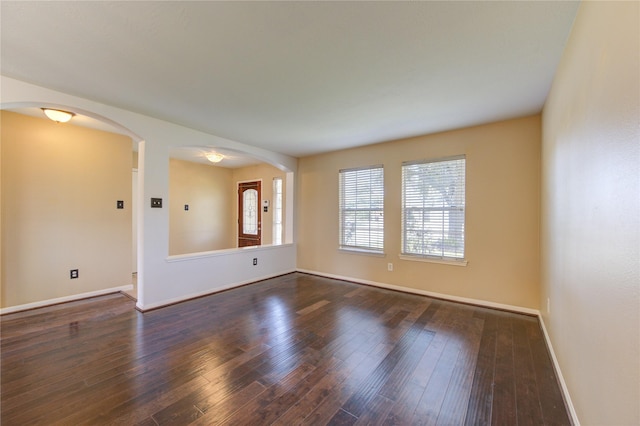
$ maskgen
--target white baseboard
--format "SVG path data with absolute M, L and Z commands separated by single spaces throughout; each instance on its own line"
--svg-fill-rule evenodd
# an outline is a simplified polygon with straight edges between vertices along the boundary
M 18 312 L 62 303 L 78 300 L 114 293 L 125 291 L 129 291 L 133 289 L 133 285 L 128 285 L 124 286 L 116 287 L 106 289 L 62 297 L 24 304 L 4 308 L 0 308 L 0 315 Z
M 571 399 L 566 383 L 564 379 L 543 319 L 539 310 L 517 306 L 497 303 L 483 300 L 467 298 L 432 292 L 406 287 L 366 280 L 298 268 L 298 272 L 310 274 L 352 282 L 400 291 L 442 299 L 469 304 L 527 314 L 537 316 L 541 325 L 545 341 L 550 353 L 554 369 L 558 379 L 565 403 L 569 412 L 570 418 L 574 426 L 580 426 L 579 420 Z
M 477 299 L 468 298 L 439 293 L 401 286 L 349 277 L 297 268 L 298 273 L 299 272 L 347 281 L 368 285 L 394 290 L 448 300 L 462 303 L 475 305 L 526 314 L 530 315 L 539 316 L 539 311 L 535 309 L 498 303 Z
M 261 281 L 279 276 L 296 272 L 296 270 L 292 269 L 260 277 L 256 277 L 248 280 L 237 282 L 213 289 L 209 289 L 202 292 L 192 293 L 187 295 L 161 301 L 154 303 L 142 305 L 138 302 L 136 307 L 139 311 L 144 312 L 160 308 L 166 306 L 214 294 L 237 287 Z
M 580 422 L 578 418 L 577 413 L 570 397 L 569 391 L 563 376 L 548 333 L 543 319 L 541 315 L 539 315 L 539 319 L 546 343 L 550 353 L 555 372 L 557 376 L 566 405 L 573 425 L 576 426 L 580 426 Z

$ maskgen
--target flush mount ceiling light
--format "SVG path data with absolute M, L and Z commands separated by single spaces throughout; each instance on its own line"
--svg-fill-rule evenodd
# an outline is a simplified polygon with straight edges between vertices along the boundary
M 76 114 L 74 113 L 60 110 L 45 108 L 41 108 L 46 116 L 53 121 L 57 123 L 64 123 L 69 121 Z
M 221 161 L 225 157 L 221 154 L 217 153 L 210 153 L 205 155 L 208 160 L 213 163 L 217 163 Z

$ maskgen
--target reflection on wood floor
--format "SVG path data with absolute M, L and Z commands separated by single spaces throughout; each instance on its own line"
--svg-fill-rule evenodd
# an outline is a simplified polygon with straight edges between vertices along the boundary
M 570 424 L 537 318 L 454 303 L 303 274 L 295 273 L 145 313 L 136 312 L 132 299 L 116 294 L 2 316 L 1 422 L 4 426 L 34 424 L 145 424 L 221 424 L 244 425 L 279 424 L 420 424 L 469 425 Z

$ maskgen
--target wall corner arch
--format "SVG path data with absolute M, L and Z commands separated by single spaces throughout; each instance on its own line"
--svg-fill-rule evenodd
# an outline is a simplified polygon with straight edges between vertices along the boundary
M 3 89 L 1 109 L 9 109 L 22 106 L 55 107 L 65 109 L 106 122 L 132 138 L 138 145 L 139 160 L 138 173 L 138 215 L 137 219 L 138 245 L 138 293 L 137 308 L 143 311 L 244 284 L 294 271 L 296 267 L 296 254 L 294 230 L 295 218 L 295 174 L 297 170 L 297 159 L 209 134 L 154 118 L 6 77 L 1 75 L 1 84 Z M 146 200 L 152 198 L 168 198 L 168 170 L 169 148 L 185 144 L 220 146 L 241 151 L 274 165 L 287 173 L 287 188 L 291 193 L 286 209 L 290 219 L 283 246 L 245 250 L 233 250 L 220 256 L 196 257 L 176 262 L 168 262 L 168 209 L 151 209 Z M 257 266 L 253 268 L 252 261 L 257 255 L 260 259 Z

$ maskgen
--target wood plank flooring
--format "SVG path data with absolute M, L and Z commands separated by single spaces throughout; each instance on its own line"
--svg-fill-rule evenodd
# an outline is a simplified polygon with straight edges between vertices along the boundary
M 0 420 L 3 426 L 40 424 L 53 425 L 205 425 L 214 424 L 237 425 L 347 425 L 358 424 L 411 425 L 570 425 L 538 320 L 533 317 L 455 303 L 303 274 L 295 273 L 145 313 L 136 312 L 132 299 L 115 294 L 1 317 L 1 377 Z

